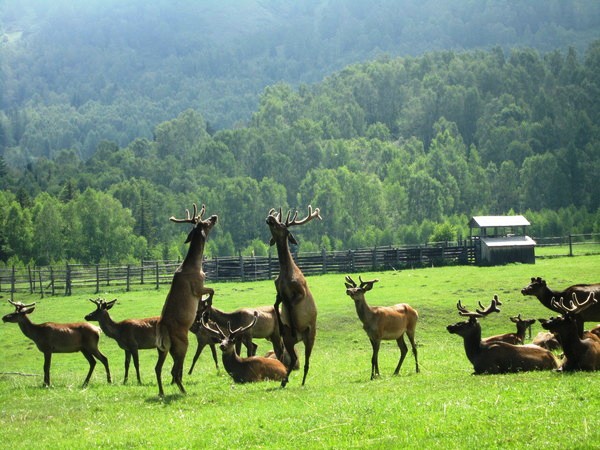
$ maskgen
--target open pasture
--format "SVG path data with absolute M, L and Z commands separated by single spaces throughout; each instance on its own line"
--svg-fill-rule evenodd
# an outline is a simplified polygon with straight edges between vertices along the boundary
M 542 259 L 534 265 L 511 265 L 489 268 L 462 266 L 361 274 L 364 280 L 375 278 L 380 280 L 366 296 L 369 305 L 390 305 L 404 301 L 418 310 L 420 317 L 416 332 L 421 373 L 415 374 L 413 356 L 409 351 L 399 376 L 391 376 L 400 355 L 395 341 L 383 341 L 379 355 L 381 378 L 370 381 L 371 347 L 359 321 L 352 300 L 345 294 L 344 273 L 307 278 L 319 309 L 317 338 L 306 383 L 301 387 L 302 370 L 293 372 L 284 390 L 277 381 L 236 386 L 222 368 L 217 373 L 208 348 L 203 351 L 192 376 L 186 375 L 197 343 L 191 334 L 183 381 L 189 394 L 181 396 L 176 386 L 168 384 L 172 361 L 169 356 L 163 370 L 166 398 L 158 399 L 155 374 L 156 350 L 140 350 L 141 387 L 131 375 L 127 385 L 123 385 L 124 353 L 115 342 L 103 334 L 99 347 L 109 360 L 114 383 L 108 386 L 102 366 L 98 364 L 87 389 L 80 389 L 89 364 L 81 354 L 54 354 L 51 371 L 52 388 L 42 388 L 43 356 L 14 323 L 0 323 L 0 441 L 4 448 L 88 448 L 92 447 L 201 448 L 592 448 L 600 442 L 600 373 L 559 374 L 553 372 L 474 376 L 460 337 L 447 333 L 446 325 L 460 321 L 455 304 L 460 299 L 467 308 L 476 308 L 478 300 L 487 305 L 495 293 L 503 303 L 500 312 L 480 320 L 484 336 L 515 330 L 508 317 L 521 313 L 524 317 L 547 318 L 553 314 L 532 297 L 523 297 L 519 292 L 534 275 L 546 279 L 550 288 L 561 289 L 573 283 L 600 282 L 600 256 Z M 96 307 L 88 299 L 94 295 L 78 295 L 67 297 L 22 296 L 15 301 L 37 302 L 31 321 L 79 322 Z M 211 284 L 215 291 L 214 304 L 223 310 L 274 303 L 273 281 Z M 167 292 L 166 287 L 158 291 L 101 293 L 107 299 L 119 298 L 110 315 L 116 320 L 159 315 Z M 258 355 L 270 349 L 267 341 L 258 340 Z M 2 316 L 15 309 L 5 301 L 0 310 Z M 533 336 L 542 328 L 537 322 L 532 328 Z M 302 345 L 296 345 L 303 365 Z

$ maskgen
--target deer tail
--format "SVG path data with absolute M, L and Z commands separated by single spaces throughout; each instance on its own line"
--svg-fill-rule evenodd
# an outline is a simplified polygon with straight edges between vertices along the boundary
M 170 346 L 170 339 L 167 327 L 166 327 L 159 322 L 157 325 L 156 341 L 157 349 L 164 352 L 168 350 Z

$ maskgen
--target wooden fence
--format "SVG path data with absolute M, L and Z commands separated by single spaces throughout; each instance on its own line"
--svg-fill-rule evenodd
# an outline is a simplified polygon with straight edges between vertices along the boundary
M 181 262 L 175 261 L 143 261 L 138 265 L 113 266 L 104 264 L 92 265 L 69 264 L 59 267 L 55 266 L 0 269 L 0 292 L 10 293 L 11 298 L 17 293 L 39 293 L 41 297 L 48 295 L 71 295 L 74 291 L 99 293 L 106 290 L 119 289 L 128 291 L 138 287 L 158 289 L 161 285 L 170 283 L 174 272 Z M 330 273 L 353 273 L 380 270 L 397 270 L 401 269 L 454 264 L 474 264 L 474 247 L 465 244 L 459 245 L 435 245 L 404 247 L 378 247 L 370 249 L 308 253 L 297 253 L 293 255 L 296 262 L 306 275 L 314 275 Z M 250 281 L 272 279 L 278 275 L 279 264 L 276 256 L 269 255 L 262 257 L 219 257 L 205 259 L 203 267 L 209 281 Z

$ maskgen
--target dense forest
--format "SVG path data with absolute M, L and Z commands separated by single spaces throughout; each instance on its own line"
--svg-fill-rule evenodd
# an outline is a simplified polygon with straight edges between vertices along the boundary
M 258 4 L 269 10 L 271 23 L 287 14 L 304 18 L 318 10 L 321 38 L 295 49 L 291 36 L 304 30 L 298 26 L 266 38 L 265 16 L 246 15 L 254 39 L 265 38 L 263 46 L 238 47 L 245 33 L 232 31 L 215 50 L 212 71 L 231 69 L 231 78 L 208 73 L 206 55 L 188 51 L 181 27 L 173 27 L 173 39 L 156 44 L 152 59 L 132 50 L 135 32 L 124 38 L 116 21 L 101 35 L 91 26 L 82 42 L 72 39 L 60 55 L 45 52 L 32 43 L 50 30 L 32 31 L 31 52 L 18 51 L 26 38 L 6 26 L 33 20 L 28 9 L 8 22 L 5 13 L 1 68 L 0 157 L 0 261 L 5 263 L 112 262 L 180 257 L 186 232 L 167 220 L 197 202 L 206 203 L 207 213 L 220 215 L 207 250 L 210 255 L 266 254 L 269 235 L 264 220 L 270 207 L 298 208 L 301 215 L 309 204 L 321 209 L 323 220 L 298 231 L 301 251 L 420 243 L 466 237 L 469 216 L 479 214 L 523 213 L 531 222 L 534 237 L 600 231 L 600 119 L 600 42 L 588 39 L 599 31 L 597 2 L 569 1 L 517 2 L 517 14 L 503 2 L 451 2 L 421 25 L 435 44 L 451 31 L 432 32 L 441 15 L 474 19 L 493 10 L 511 12 L 513 28 L 502 28 L 504 34 L 514 37 L 513 30 L 541 42 L 541 36 L 569 36 L 550 50 L 518 45 L 509 38 L 490 48 L 437 50 L 410 56 L 404 29 L 385 28 L 384 7 L 396 2 L 375 2 L 380 8 L 353 10 L 366 2 L 314 1 L 316 10 L 289 2 L 240 2 L 248 6 Z M 451 27 L 460 39 L 488 43 L 482 27 L 469 35 L 456 19 Z M 81 6 L 73 6 L 64 26 L 51 29 L 57 35 L 80 22 Z M 191 75 L 199 72 L 219 88 L 203 103 L 197 100 L 209 89 Z M 216 24 L 206 21 L 205 45 L 188 36 L 199 52 L 214 38 Z M 375 53 L 364 40 L 372 31 L 381 48 L 398 50 Z M 127 53 L 111 60 L 111 69 L 94 72 L 115 49 Z M 336 22 L 332 12 L 335 6 L 357 20 Z M 45 69 L 22 70 L 37 57 L 45 60 Z M 240 115 L 218 118 L 219 91 L 224 110 Z M 255 104 L 252 92 L 244 83 L 263 88 Z M 534 22 L 531 13 L 543 10 L 547 21 Z M 162 36 L 160 23 L 145 33 Z M 422 2 L 431 13 L 436 2 Z M 240 70 L 255 75 L 243 80 Z M 157 65 L 166 59 L 170 70 Z M 485 31 L 502 35 L 498 27 Z M 339 63 L 339 70 L 322 75 Z M 355 31 L 345 42 L 340 36 Z M 418 2 L 402 1 L 407 8 Z

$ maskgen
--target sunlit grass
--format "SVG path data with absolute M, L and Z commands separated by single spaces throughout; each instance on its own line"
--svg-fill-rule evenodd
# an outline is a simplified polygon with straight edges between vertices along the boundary
M 182 397 L 175 386 L 169 386 L 171 359 L 163 370 L 166 398 L 159 401 L 154 373 L 156 351 L 141 351 L 142 386 L 137 386 L 131 373 L 128 385 L 122 385 L 124 354 L 114 341 L 103 335 L 99 347 L 109 357 L 114 383 L 107 385 L 103 368 L 99 363 L 87 389 L 80 389 L 88 367 L 82 354 L 54 354 L 51 374 L 53 388 L 41 388 L 43 357 L 34 344 L 22 335 L 16 324 L 0 324 L 3 345 L 0 351 L 0 439 L 4 448 L 87 448 L 91 447 L 208 448 L 590 448 L 600 442 L 600 420 L 597 413 L 600 402 L 599 374 L 532 373 L 496 376 L 474 376 L 459 337 L 446 333 L 445 326 L 460 320 L 454 305 L 459 298 L 468 307 L 487 302 L 497 293 L 503 302 L 502 311 L 481 321 L 485 335 L 514 330 L 508 316 L 520 313 L 527 317 L 547 317 L 551 314 L 533 298 L 521 296 L 520 290 L 533 275 L 545 278 L 551 287 L 562 288 L 577 282 L 600 281 L 600 256 L 542 259 L 535 265 L 511 265 L 499 267 L 449 267 L 362 274 L 363 278 L 380 278 L 366 298 L 372 305 L 408 302 L 420 312 L 417 336 L 421 374 L 416 374 L 410 352 L 398 377 L 391 376 L 400 353 L 394 342 L 384 342 L 380 352 L 381 379 L 369 381 L 371 347 L 356 315 L 352 301 L 344 292 L 344 274 L 308 278 L 319 308 L 317 340 L 306 385 L 301 387 L 301 373 L 294 372 L 286 389 L 273 382 L 236 386 L 224 371 L 216 372 L 208 348 L 202 355 L 192 376 L 183 376 L 188 395 Z M 240 306 L 272 304 L 274 299 L 273 281 L 213 284 L 216 306 L 229 311 Z M 95 307 L 83 296 L 41 298 L 25 296 L 16 300 L 37 302 L 32 321 L 79 321 Z M 120 299 L 111 312 L 115 319 L 159 315 L 167 288 L 158 291 L 102 293 L 103 297 Z M 185 370 L 197 345 L 192 335 Z M 267 341 L 259 340 L 259 353 L 268 350 Z M 13 309 L 6 303 L 2 315 Z M 542 329 L 536 323 L 533 334 Z

